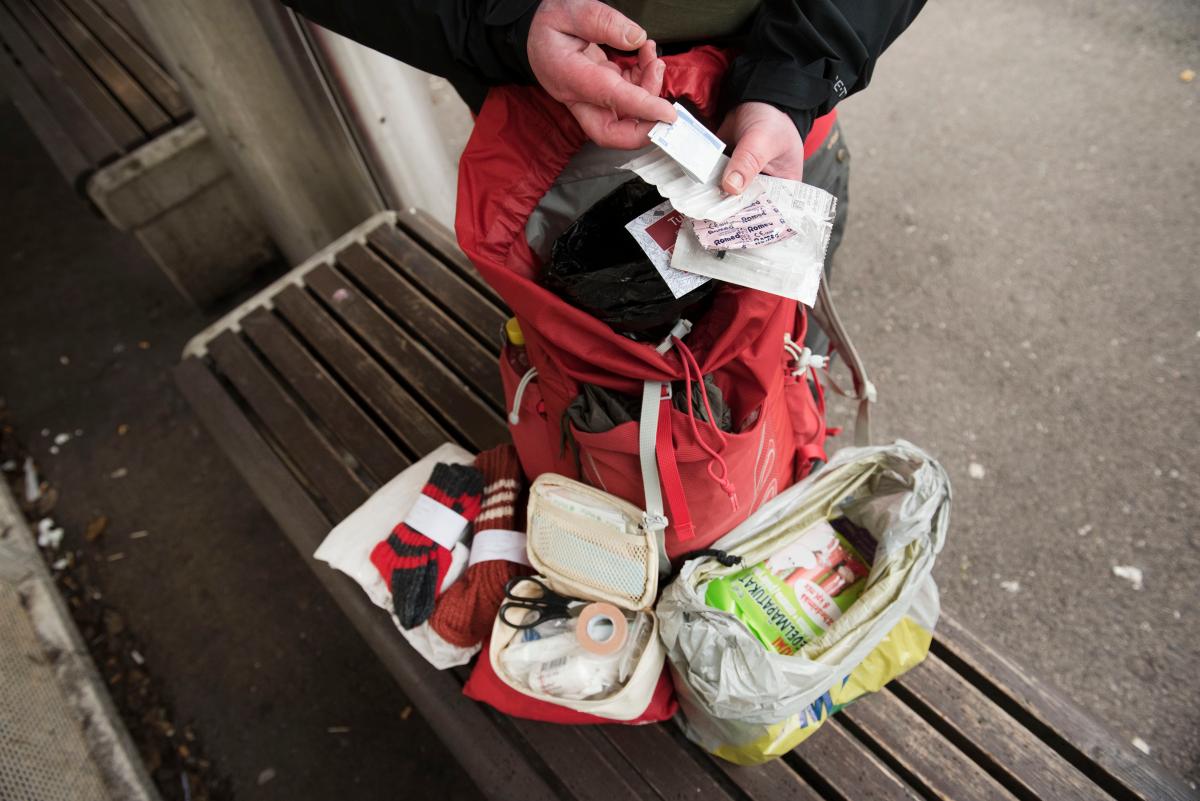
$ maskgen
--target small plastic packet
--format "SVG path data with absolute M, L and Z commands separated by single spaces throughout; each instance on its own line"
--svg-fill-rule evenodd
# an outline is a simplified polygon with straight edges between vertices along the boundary
M 704 220 L 693 220 L 693 230 L 701 246 L 708 250 L 732 250 L 758 248 L 796 236 L 796 232 L 788 223 L 781 211 L 767 199 L 761 198 L 720 223 Z

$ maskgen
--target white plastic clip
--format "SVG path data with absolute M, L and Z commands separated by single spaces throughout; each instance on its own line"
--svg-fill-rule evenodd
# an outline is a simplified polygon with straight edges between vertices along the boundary
M 675 337 L 681 339 L 689 333 L 693 327 L 692 323 L 684 318 L 680 318 L 669 333 L 656 348 L 657 353 L 664 354 L 673 347 Z

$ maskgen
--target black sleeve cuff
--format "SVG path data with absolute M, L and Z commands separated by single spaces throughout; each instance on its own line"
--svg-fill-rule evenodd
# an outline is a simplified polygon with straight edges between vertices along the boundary
M 823 76 L 824 62 L 820 61 L 804 66 L 792 61 L 760 60 L 743 55 L 736 58 L 727 75 L 722 95 L 722 107 L 726 112 L 737 104 L 754 101 L 768 103 L 780 109 L 792 119 L 802 138 L 807 137 L 815 119 L 831 110 L 839 98 L 833 82 Z
M 533 18 L 538 9 L 540 0 L 507 0 L 498 4 L 487 13 L 484 24 L 488 26 L 488 34 L 494 50 L 514 77 L 519 76 L 520 82 L 529 84 L 537 82 L 529 62 L 527 42 Z

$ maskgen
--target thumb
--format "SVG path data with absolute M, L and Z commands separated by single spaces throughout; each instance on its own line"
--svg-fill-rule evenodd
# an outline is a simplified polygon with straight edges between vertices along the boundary
M 577 37 L 587 42 L 607 45 L 623 51 L 637 50 L 646 40 L 645 30 L 611 7 L 598 0 L 585 0 L 573 10 L 571 22 L 564 28 L 563 32 Z
M 724 191 L 730 194 L 740 194 L 780 152 L 781 143 L 777 137 L 770 136 L 766 126 L 752 126 L 742 135 L 737 144 L 724 173 L 721 184 Z

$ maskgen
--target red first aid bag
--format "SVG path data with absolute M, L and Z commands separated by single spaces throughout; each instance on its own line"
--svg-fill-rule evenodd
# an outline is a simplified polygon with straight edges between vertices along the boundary
M 740 286 L 723 285 L 689 334 L 663 353 L 651 343 L 633 341 L 542 287 L 536 280 L 543 263 L 529 239 L 556 217 L 568 223 L 587 208 L 569 208 L 581 177 L 618 176 L 629 154 L 590 146 L 570 112 L 538 87 L 505 86 L 490 91 L 460 162 L 456 229 L 461 248 L 510 307 L 521 325 L 531 370 L 518 376 L 506 354 L 500 360 L 510 410 L 509 425 L 524 469 L 530 479 L 550 471 L 584 481 L 647 509 L 660 485 L 666 522 L 665 553 L 672 559 L 707 546 L 809 470 L 813 460 L 824 458 L 825 416 L 784 341 L 803 342 L 806 318 L 796 302 Z M 702 47 L 665 59 L 664 97 L 690 103 L 711 126 L 719 88 L 731 56 L 714 47 Z M 642 433 L 645 417 L 598 434 L 572 430 L 563 413 L 587 382 L 620 393 L 656 399 L 656 430 Z M 739 428 L 731 434 L 673 407 L 669 395 L 672 382 L 699 381 L 709 373 L 723 392 Z M 821 119 L 819 127 L 827 131 L 832 119 Z
M 823 396 L 809 387 L 810 368 L 800 347 L 806 333 L 806 313 L 795 301 L 732 284 L 719 287 L 708 310 L 685 335 L 659 346 L 630 339 L 541 286 L 537 280 L 554 238 L 603 194 L 634 175 L 619 168 L 631 155 L 591 145 L 568 110 L 537 86 L 504 86 L 491 89 L 460 161 L 456 226 L 459 245 L 511 309 L 519 322 L 530 367 L 521 374 L 513 365 L 507 337 L 500 361 L 512 437 L 528 479 L 552 472 L 588 483 L 644 509 L 658 534 L 660 550 L 673 561 L 718 539 L 776 494 L 807 474 L 816 460 L 824 460 L 825 422 Z M 665 59 L 663 96 L 689 104 L 713 129 L 720 84 L 732 56 L 707 45 Z M 500 680 L 486 658 L 479 659 L 464 692 L 509 714 L 560 723 L 603 722 L 579 712 L 523 695 Z M 585 383 L 642 398 L 641 417 L 598 434 L 578 431 L 565 419 L 565 411 Z M 701 381 L 711 374 L 731 409 L 736 431 L 727 433 L 672 405 L 671 384 Z M 675 706 L 665 673 L 637 724 L 672 716 Z M 819 147 L 834 122 L 832 114 L 818 120 L 806 144 L 806 157 Z M 591 181 L 601 183 L 604 191 L 581 191 Z

